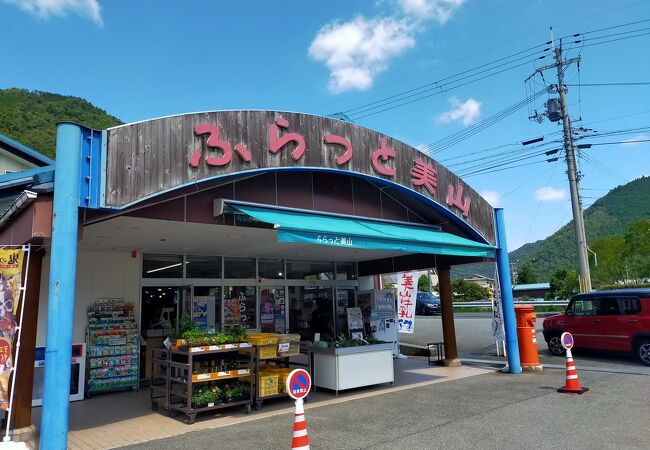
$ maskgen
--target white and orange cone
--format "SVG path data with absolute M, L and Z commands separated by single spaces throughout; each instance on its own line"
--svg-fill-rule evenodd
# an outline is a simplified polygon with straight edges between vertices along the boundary
M 297 399 L 295 403 L 296 408 L 293 429 L 291 448 L 293 450 L 310 450 L 308 431 L 307 430 L 307 426 L 304 414 L 303 399 Z
M 564 387 L 558 389 L 558 392 L 563 393 L 571 394 L 575 395 L 582 394 L 589 391 L 589 387 L 582 387 L 580 383 L 575 365 L 573 359 L 572 354 L 570 349 L 566 349 L 566 382 Z

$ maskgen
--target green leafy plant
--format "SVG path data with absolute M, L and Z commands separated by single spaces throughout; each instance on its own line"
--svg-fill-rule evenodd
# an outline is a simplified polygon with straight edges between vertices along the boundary
M 191 329 L 186 331 L 182 334 L 182 338 L 186 341 L 189 346 L 198 346 L 202 345 L 206 343 L 206 337 L 203 332 L 197 329 Z
M 190 331 L 199 331 L 199 329 L 195 322 L 191 318 L 187 312 L 183 312 L 179 320 L 179 332 L 182 336 L 185 332 Z
M 213 392 L 214 388 L 206 387 L 202 387 L 204 388 L 195 389 L 192 394 L 192 403 L 193 407 L 198 408 L 202 408 L 208 406 L 209 403 L 217 402 L 219 393 L 217 392 Z

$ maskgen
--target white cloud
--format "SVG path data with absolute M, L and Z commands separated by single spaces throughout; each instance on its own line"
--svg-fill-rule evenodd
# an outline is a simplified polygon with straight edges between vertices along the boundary
M 551 186 L 546 186 L 535 190 L 535 196 L 536 200 L 542 202 L 546 202 L 561 201 L 567 199 L 567 192 L 563 189 L 559 188 L 555 188 Z
M 500 205 L 501 196 L 498 192 L 489 190 L 485 190 L 480 192 L 480 195 L 494 207 L 496 207 Z
M 646 134 L 647 133 L 643 133 L 635 136 L 622 142 L 622 145 L 627 145 L 631 146 L 647 144 L 649 142 L 635 142 L 637 141 L 648 140 L 650 139 L 650 135 Z
M 438 121 L 442 123 L 449 123 L 459 121 L 463 123 L 466 126 L 473 124 L 479 117 L 482 103 L 471 98 L 462 103 L 458 98 L 453 97 L 449 99 L 452 109 L 443 113 L 438 116 Z
M 11 4 L 42 19 L 47 19 L 52 16 L 65 16 L 69 11 L 82 16 L 88 17 L 99 26 L 103 26 L 103 21 L 101 15 L 101 8 L 97 0 L 2 0 L 6 3 Z
M 455 11 L 463 5 L 466 0 L 397 0 L 404 14 L 422 20 L 427 20 L 432 19 L 440 24 L 444 24 L 451 18 Z
M 416 45 L 413 35 L 416 29 L 406 21 L 392 18 L 368 19 L 361 15 L 348 22 L 336 22 L 323 26 L 309 47 L 309 54 L 314 60 L 323 62 L 331 70 L 329 88 L 336 93 L 351 89 L 367 90 L 372 87 L 374 76 L 387 68 L 389 59 Z

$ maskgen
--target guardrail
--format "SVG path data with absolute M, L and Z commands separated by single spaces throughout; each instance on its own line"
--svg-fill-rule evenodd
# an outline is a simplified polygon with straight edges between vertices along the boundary
M 540 306 L 568 306 L 568 300 L 556 300 L 548 301 L 542 300 L 540 301 L 514 301 L 515 305 Z M 492 301 L 472 301 L 470 302 L 453 302 L 453 307 L 457 307 L 461 308 L 466 307 L 492 307 Z

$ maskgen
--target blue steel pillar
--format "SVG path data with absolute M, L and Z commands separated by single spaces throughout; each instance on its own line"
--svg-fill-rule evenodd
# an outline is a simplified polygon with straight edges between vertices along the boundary
M 82 132 L 78 124 L 62 123 L 57 125 L 53 215 L 48 298 L 44 388 L 41 425 L 40 448 L 46 450 L 53 449 L 58 450 L 67 449 L 67 441 L 69 406 L 69 384 L 71 368 L 71 350 L 72 342 L 77 256 L 78 220 Z
M 509 372 L 513 374 L 520 374 L 522 370 L 520 361 L 513 296 L 512 295 L 512 285 L 510 275 L 510 268 L 506 237 L 503 208 L 495 208 L 495 223 L 497 242 L 497 248 L 496 252 L 497 260 L 497 265 L 503 309 L 504 327 L 506 341 Z

